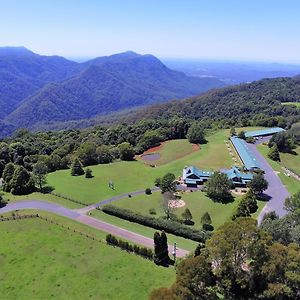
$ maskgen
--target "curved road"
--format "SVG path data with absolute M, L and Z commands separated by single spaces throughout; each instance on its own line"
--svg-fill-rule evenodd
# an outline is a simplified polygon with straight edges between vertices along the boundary
M 255 157 L 258 162 L 260 166 L 264 171 L 265 173 L 264 175 L 269 184 L 268 189 L 264 193 L 269 199 L 261 212 L 258 217 L 258 224 L 260 224 L 265 214 L 271 211 L 275 211 L 278 216 L 281 217 L 287 214 L 287 212 L 284 208 L 284 202 L 286 198 L 290 196 L 290 195 L 286 188 L 281 181 L 279 177 L 267 161 L 257 149 L 255 144 L 247 144 L 249 149 Z
M 10 203 L 4 207 L 0 209 L 0 214 L 1 214 L 17 210 L 31 209 L 35 209 L 47 211 L 56 214 L 60 215 L 97 229 L 114 235 L 125 239 L 145 246 L 146 247 L 153 248 L 153 239 L 145 237 L 141 235 L 135 233 L 102 221 L 86 215 L 84 213 L 61 206 L 60 205 L 44 201 L 36 200 L 31 200 L 27 201 L 22 201 Z M 189 253 L 188 251 L 183 249 L 178 248 L 176 253 L 178 257 L 183 257 Z M 169 250 L 171 254 L 173 250 L 173 246 L 169 244 Z

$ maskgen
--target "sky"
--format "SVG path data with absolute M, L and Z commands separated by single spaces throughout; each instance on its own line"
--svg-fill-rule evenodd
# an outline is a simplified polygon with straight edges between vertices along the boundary
M 148 52 L 161 58 L 239 60 L 300 63 L 300 0 L 122 0 L 0 0 L 0 46 L 24 46 L 39 54 L 52 55 L 60 55 L 68 57 L 93 57 L 112 54 L 129 50 L 144 54 Z

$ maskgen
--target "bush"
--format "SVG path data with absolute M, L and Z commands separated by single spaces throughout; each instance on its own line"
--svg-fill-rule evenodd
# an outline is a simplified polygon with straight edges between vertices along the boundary
M 191 228 L 176 221 L 163 219 L 164 218 L 157 218 L 150 216 L 143 215 L 130 211 L 130 210 L 117 207 L 110 205 L 106 205 L 101 209 L 105 213 L 111 215 L 133 222 L 159 230 L 164 230 L 165 232 L 203 243 L 210 235 L 206 232 L 202 231 Z
M 146 196 L 147 195 L 151 195 L 152 193 L 151 189 L 150 188 L 146 188 L 145 191 Z
M 154 215 L 156 215 L 156 210 L 154 208 L 150 208 L 149 210 L 149 214 Z
M 110 245 L 118 247 L 122 249 L 123 250 L 134 253 L 148 259 L 152 260 L 153 258 L 153 253 L 152 249 L 144 247 L 140 247 L 136 245 L 132 245 L 127 242 L 120 239 L 119 240 L 114 236 L 110 234 L 109 233 L 106 237 L 106 241 L 108 245 Z

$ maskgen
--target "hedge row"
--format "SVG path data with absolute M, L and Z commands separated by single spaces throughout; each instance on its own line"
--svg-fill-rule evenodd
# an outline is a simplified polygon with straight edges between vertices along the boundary
M 106 237 L 106 240 L 107 244 L 118 247 L 129 252 L 132 252 L 143 257 L 148 259 L 153 260 L 153 250 L 145 247 L 140 247 L 136 245 L 132 245 L 127 242 L 120 239 L 119 240 L 114 236 L 110 234 L 109 233 Z
M 209 233 L 191 228 L 178 222 L 161 218 L 157 218 L 140 214 L 127 209 L 125 209 L 110 205 L 106 205 L 102 207 L 102 211 L 107 214 L 111 215 L 133 222 L 159 230 L 164 230 L 165 232 L 179 236 L 199 242 L 204 243 L 207 238 L 209 237 Z

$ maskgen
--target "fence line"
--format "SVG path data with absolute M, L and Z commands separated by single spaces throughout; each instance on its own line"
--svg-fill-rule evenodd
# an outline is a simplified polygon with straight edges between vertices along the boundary
M 50 192 L 51 195 L 67 200 L 77 204 L 79 204 L 83 206 L 89 206 L 93 204 L 94 203 L 85 203 L 71 198 L 66 196 L 63 196 L 63 195 L 52 192 Z

